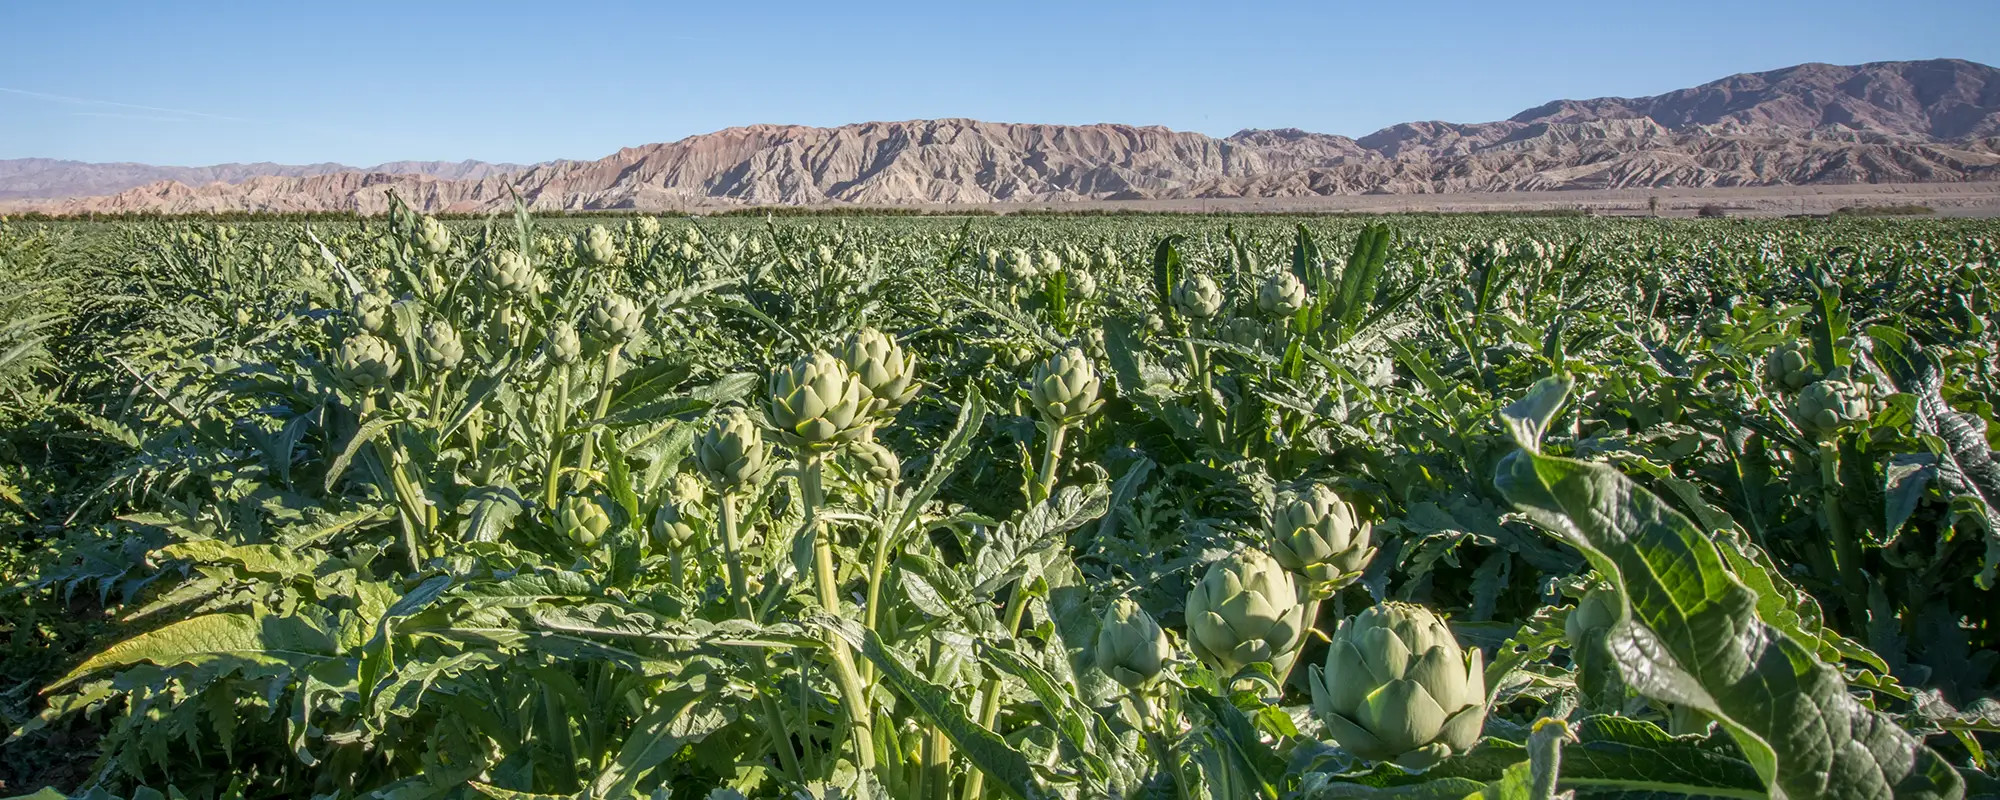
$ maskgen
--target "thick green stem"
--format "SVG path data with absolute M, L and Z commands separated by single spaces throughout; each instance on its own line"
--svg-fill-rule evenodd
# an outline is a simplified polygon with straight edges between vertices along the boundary
M 1834 540 L 1832 553 L 1838 582 L 1841 587 L 1849 620 L 1859 629 L 1866 629 L 1868 621 L 1867 584 L 1861 568 L 1862 552 L 1852 524 L 1841 505 L 1840 454 L 1836 441 L 1820 442 L 1818 457 L 1821 485 L 1820 508 L 1825 526 Z
M 989 679 L 983 687 L 979 723 L 984 729 L 993 730 L 1000 710 L 1000 698 L 1001 680 L 997 676 Z M 1010 637 L 1016 634 L 1027 606 L 1029 586 L 1023 581 L 1015 584 L 1004 613 L 1004 625 Z M 984 773 L 975 769 L 968 776 L 964 791 L 961 795 L 962 800 L 976 800 L 983 792 Z
M 742 550 L 736 506 L 734 496 L 726 492 L 719 496 L 719 517 L 724 539 L 726 563 L 733 604 L 737 606 L 738 612 L 744 619 L 754 619 L 747 586 L 747 580 L 741 556 Z
M 950 740 L 940 728 L 933 724 L 926 726 L 928 730 L 923 757 L 925 768 L 919 796 L 935 800 L 945 800 L 950 797 L 951 780 L 950 759 L 952 746 Z M 930 643 L 930 664 L 936 664 L 943 658 L 942 645 L 939 639 L 932 637 Z
M 1049 430 L 1037 475 L 1036 496 L 1030 499 L 1034 503 L 1044 502 L 1052 495 L 1060 460 L 1060 454 L 1066 435 L 1067 426 L 1059 423 L 1052 423 Z
M 556 403 L 553 410 L 550 438 L 548 446 L 547 467 L 544 485 L 546 506 L 552 514 L 560 495 L 560 473 L 565 440 L 564 431 L 569 422 L 569 393 L 571 378 L 570 369 L 566 364 L 555 367 L 554 376 L 557 384 Z
M 607 415 L 618 373 L 623 343 L 612 345 L 605 355 L 604 377 L 599 392 L 592 420 L 600 419 Z M 588 478 L 588 474 L 594 465 L 594 453 L 595 436 L 585 435 L 578 467 L 579 471 L 578 482 L 580 488 Z
M 840 610 L 837 579 L 833 561 L 830 533 L 818 517 L 825 500 L 822 484 L 824 456 L 815 454 L 801 456 L 799 480 L 809 527 L 813 538 L 818 593 L 824 613 L 838 618 Z M 871 771 L 875 765 L 872 710 L 851 652 L 845 641 L 837 635 L 829 634 L 828 645 L 842 694 L 849 713 L 849 738 L 854 750 L 858 767 Z

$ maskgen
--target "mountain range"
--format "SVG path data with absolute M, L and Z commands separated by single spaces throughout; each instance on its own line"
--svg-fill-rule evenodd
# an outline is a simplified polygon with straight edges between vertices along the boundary
M 381 211 L 391 190 L 423 210 L 473 212 L 506 208 L 517 193 L 538 209 L 670 209 L 729 205 L 845 203 L 879 205 L 1312 196 L 1592 189 L 2000 181 L 2000 70 L 1970 61 L 1944 59 L 1841 66 L 1813 63 L 1767 72 L 1741 74 L 1660 96 L 1553 101 L 1497 122 L 1409 122 L 1356 138 L 1291 129 L 1245 130 L 1224 138 L 1151 126 L 1026 124 L 940 119 L 830 126 L 754 125 L 625 149 L 599 160 L 519 165 L 472 162 L 402 162 L 365 168 L 236 164 L 195 169 L 27 160 L 0 161 L 0 198 L 14 207 L 58 213 L 268 211 Z

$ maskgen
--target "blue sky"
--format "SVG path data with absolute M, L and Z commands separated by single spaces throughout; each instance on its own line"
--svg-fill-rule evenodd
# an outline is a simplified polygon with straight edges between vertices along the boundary
M 954 116 L 1051 123 L 1128 122 L 1225 135 L 1245 127 L 1295 127 L 1357 136 L 1403 120 L 1496 120 L 1552 99 L 1656 94 L 1732 74 L 1816 61 L 1842 63 L 1949 56 L 2000 65 L 2000 0 L 1687 0 L 1683 2 L 1482 2 L 1110 3 L 645 3 L 375 2 L 0 2 L 0 156 L 184 164 L 247 161 L 375 163 L 403 159 L 518 161 L 602 157 L 620 148 L 758 122 L 815 124 Z

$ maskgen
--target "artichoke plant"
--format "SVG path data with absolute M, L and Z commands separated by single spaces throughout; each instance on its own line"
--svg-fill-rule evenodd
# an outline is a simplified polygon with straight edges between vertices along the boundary
M 855 374 L 872 398 L 872 413 L 884 418 L 891 417 L 915 396 L 920 387 L 916 380 L 916 355 L 905 351 L 894 337 L 872 328 L 863 328 L 850 335 L 840 351 L 841 358 Z
M 1259 288 L 1257 303 L 1259 311 L 1270 317 L 1278 319 L 1289 319 L 1310 300 L 1307 290 L 1303 283 L 1289 271 L 1278 271 L 1269 275 Z
M 1360 517 L 1353 507 L 1326 486 L 1314 485 L 1307 489 L 1281 494 L 1271 512 L 1268 533 L 1273 557 L 1287 569 L 1305 578 L 1309 596 L 1325 596 L 1352 583 L 1376 554 L 1371 542 L 1372 525 Z
M 1255 319 L 1244 317 L 1238 317 L 1230 320 L 1222 326 L 1217 336 L 1221 340 L 1253 351 L 1260 349 L 1266 331 L 1263 323 Z
M 1343 748 L 1363 758 L 1421 768 L 1450 755 L 1468 751 L 1478 740 L 1487 713 L 1483 658 L 1479 650 L 1463 651 L 1444 622 L 1426 607 L 1390 601 L 1373 607 L 1343 621 L 1332 637 L 1324 670 L 1313 670 L 1310 680 L 1313 708 L 1330 736 Z
M 366 292 L 354 297 L 352 315 L 360 329 L 368 333 L 375 334 L 383 333 L 387 326 L 392 300 L 388 295 L 380 292 Z
M 1866 385 L 1839 380 L 1821 380 L 1808 385 L 1800 391 L 1795 401 L 1793 415 L 1801 428 L 1821 439 L 1832 438 L 1844 429 L 1867 420 L 1869 416 L 1869 405 Z
M 1046 421 L 1053 425 L 1071 425 L 1086 419 L 1101 407 L 1100 381 L 1093 363 L 1080 348 L 1072 346 L 1037 364 L 1030 379 L 1028 390 L 1029 400 Z
M 608 345 L 627 344 L 636 338 L 642 330 L 644 315 L 642 309 L 632 301 L 616 293 L 606 295 L 593 305 L 587 316 L 587 327 L 594 339 Z
M 1220 289 L 1213 280 L 1203 275 L 1195 275 L 1183 281 L 1172 292 L 1172 301 L 1175 308 L 1182 314 L 1192 318 L 1205 320 L 1214 316 L 1220 311 L 1223 301 Z
M 843 361 L 823 351 L 803 357 L 772 375 L 770 385 L 769 419 L 786 443 L 803 450 L 822 452 L 863 437 L 871 428 L 871 395 L 861 381 Z
M 434 369 L 447 370 L 455 368 L 464 356 L 464 348 L 457 332 L 448 322 L 437 320 L 427 324 L 417 342 L 418 359 L 425 365 Z
M 601 503 L 591 498 L 572 496 L 563 499 L 558 507 L 557 518 L 558 530 L 581 547 L 588 548 L 594 547 L 611 526 L 610 516 Z
M 1092 299 L 1096 296 L 1098 287 L 1095 277 L 1089 270 L 1080 267 L 1069 273 L 1067 291 L 1070 297 L 1076 300 L 1085 301 Z
M 387 386 L 400 370 L 400 358 L 395 347 L 385 340 L 371 334 L 360 334 L 349 337 L 342 345 L 337 356 L 340 378 L 350 387 L 365 394 Z
M 1251 548 L 1213 563 L 1186 599 L 1185 616 L 1191 647 L 1196 655 L 1222 673 L 1234 676 L 1253 663 L 1269 663 L 1279 675 L 1288 671 L 1307 630 L 1306 607 L 1289 572 L 1268 554 Z
M 649 532 L 655 542 L 679 545 L 684 544 L 693 537 L 694 531 L 680 511 L 676 501 L 671 500 L 662 503 L 655 513 Z
M 1118 598 L 1104 612 L 1094 646 L 1094 662 L 1099 669 L 1128 689 L 1140 689 L 1156 681 L 1172 654 L 1171 645 L 1162 627 L 1135 602 L 1128 598 Z
M 1039 276 L 1040 272 L 1032 257 L 1027 250 L 1014 247 L 1003 261 L 1000 269 L 1002 276 L 1010 282 L 1018 285 L 1027 283 Z
M 741 409 L 732 409 L 726 414 L 715 418 L 708 429 L 699 436 L 693 446 L 697 469 L 723 494 L 751 484 L 763 470 L 765 454 L 761 432 Z

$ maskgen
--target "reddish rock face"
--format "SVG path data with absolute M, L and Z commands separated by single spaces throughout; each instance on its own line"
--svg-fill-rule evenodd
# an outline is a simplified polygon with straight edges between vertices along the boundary
M 876 122 L 828 128 L 760 124 L 628 149 L 596 161 L 516 165 L 402 162 L 359 171 L 337 166 L 236 165 L 191 169 L 30 161 L 0 162 L 0 200 L 128 189 L 114 195 L 13 204 L 18 208 L 69 213 L 263 211 L 384 211 L 389 189 L 425 211 L 477 212 L 505 208 L 516 190 L 538 209 L 669 209 L 711 205 L 847 203 L 874 205 L 1395 194 L 1663 187 L 1769 186 L 2000 180 L 2000 70 L 1962 60 L 1939 60 L 1843 66 L 1816 64 L 1738 76 L 1654 97 L 1555 101 L 1503 121 L 1469 124 L 1413 121 L 1355 139 L 1292 129 L 1243 131 L 1224 139 L 1160 128 L 1110 124 L 1076 126 L 996 123 L 957 119 Z

